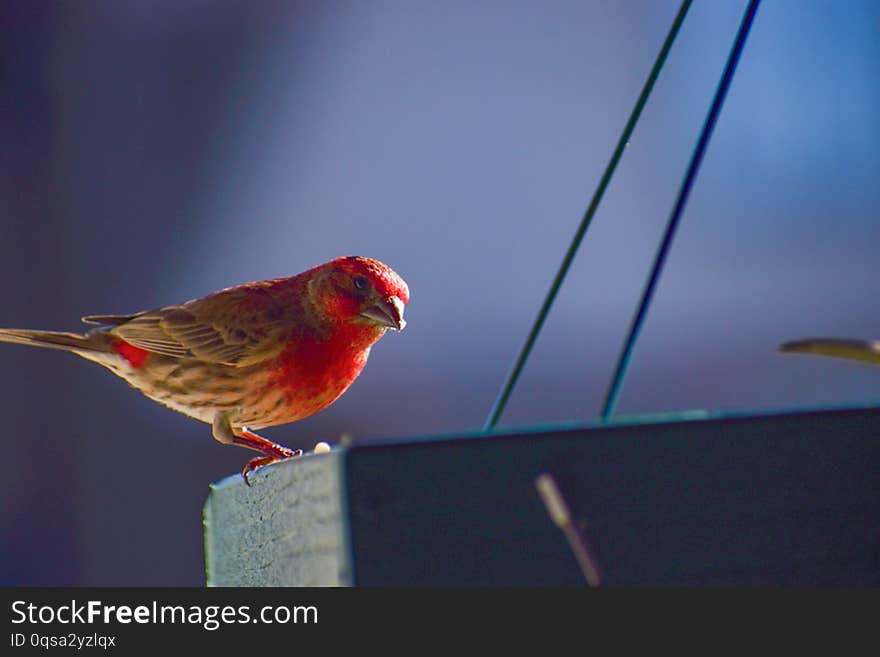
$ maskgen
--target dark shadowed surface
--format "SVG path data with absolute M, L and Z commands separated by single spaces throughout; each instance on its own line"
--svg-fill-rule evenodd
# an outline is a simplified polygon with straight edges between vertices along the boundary
M 73 330 L 84 314 L 132 312 L 192 298 L 235 283 L 292 274 L 344 253 L 373 256 L 396 268 L 413 290 L 405 332 L 382 339 L 360 380 L 333 407 L 303 422 L 264 432 L 291 447 L 309 448 L 319 440 L 401 437 L 480 427 L 532 320 L 677 9 L 678 2 L 414 2 L 270 3 L 185 1 L 148 3 L 0 2 L 0 271 L 3 280 L 0 326 Z M 776 354 L 780 342 L 815 335 L 878 338 L 880 115 L 880 4 L 786 1 L 762 5 L 641 336 L 618 408 L 623 414 L 701 408 L 735 410 L 856 403 L 880 398 L 880 369 L 841 361 Z M 62 354 L 0 344 L 3 477 L 0 481 L 0 584 L 199 585 L 204 582 L 200 513 L 210 483 L 238 469 L 250 453 L 214 443 L 208 427 L 149 402 L 102 369 Z M 632 311 L 745 2 L 701 3 L 693 8 L 501 424 L 509 426 L 594 418 Z
M 356 585 L 426 586 L 542 586 L 585 585 L 584 577 L 561 531 L 553 524 L 534 486 L 538 475 L 551 474 L 604 586 L 877 586 L 880 581 L 880 536 L 875 527 L 880 508 L 880 408 L 706 419 L 686 422 L 667 416 L 662 424 L 596 427 L 500 436 L 482 440 L 438 440 L 356 447 L 345 454 L 345 487 L 349 503 L 352 568 Z

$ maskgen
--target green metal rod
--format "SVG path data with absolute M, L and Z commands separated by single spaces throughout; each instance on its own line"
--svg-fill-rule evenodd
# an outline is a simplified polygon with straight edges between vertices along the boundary
M 727 59 L 724 69 L 680 189 L 673 209 L 669 218 L 636 312 L 632 320 L 602 407 L 601 417 L 606 423 L 614 413 L 634 347 L 645 321 L 646 315 L 655 291 L 683 212 L 694 184 L 735 72 L 758 7 L 760 0 L 749 0 L 733 45 Z
M 668 55 L 693 0 L 683 0 L 679 10 L 616 146 L 572 241 L 565 255 L 524 344 L 492 408 L 483 428 L 488 431 L 495 427 L 505 408 L 560 288 L 622 155 Z

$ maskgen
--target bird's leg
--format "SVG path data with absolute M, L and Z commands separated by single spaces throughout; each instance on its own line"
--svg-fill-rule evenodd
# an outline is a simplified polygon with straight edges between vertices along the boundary
M 273 442 L 248 430 L 245 426 L 235 432 L 235 444 L 262 452 L 264 456 L 255 458 L 247 462 L 242 470 L 242 475 L 246 483 L 250 485 L 248 474 L 256 469 L 277 461 L 302 455 L 303 451 L 299 449 L 293 450 Z
M 264 455 L 250 460 L 246 463 L 241 472 L 246 484 L 250 485 L 248 474 L 263 466 L 288 458 L 299 456 L 303 453 L 300 449 L 295 450 L 282 446 L 252 432 L 245 427 L 233 429 L 226 414 L 221 412 L 215 415 L 212 430 L 215 439 L 224 444 L 237 445 L 260 452 Z

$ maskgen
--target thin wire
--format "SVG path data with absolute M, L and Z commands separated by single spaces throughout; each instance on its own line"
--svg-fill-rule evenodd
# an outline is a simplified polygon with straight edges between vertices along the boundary
M 673 23 L 622 133 L 609 162 L 547 294 L 524 344 L 494 404 L 484 425 L 484 430 L 490 430 L 495 427 L 504 410 L 565 277 L 609 183 L 662 68 L 691 4 L 692 0 L 684 0 Z
M 640 332 L 679 221 L 682 214 L 719 115 L 759 4 L 760 0 L 750 0 L 745 12 L 716 91 L 678 195 L 675 205 L 669 218 L 663 238 L 655 257 L 649 278 L 644 289 L 638 308 L 631 322 L 628 335 L 620 354 L 612 380 L 607 391 L 601 414 L 603 421 L 607 421 L 614 412 L 634 346 Z

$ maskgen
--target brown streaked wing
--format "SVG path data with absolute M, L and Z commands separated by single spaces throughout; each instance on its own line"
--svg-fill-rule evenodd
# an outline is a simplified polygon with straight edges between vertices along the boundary
M 80 319 L 84 323 L 107 325 L 119 325 L 127 322 L 137 317 L 139 313 L 127 315 L 95 315 L 85 316 Z
M 283 347 L 286 327 L 284 309 L 265 289 L 257 287 L 233 288 L 178 306 L 171 306 L 143 313 L 112 329 L 111 333 L 138 347 L 155 353 L 173 357 L 194 356 L 209 362 L 234 366 L 243 366 L 262 361 L 279 353 Z

